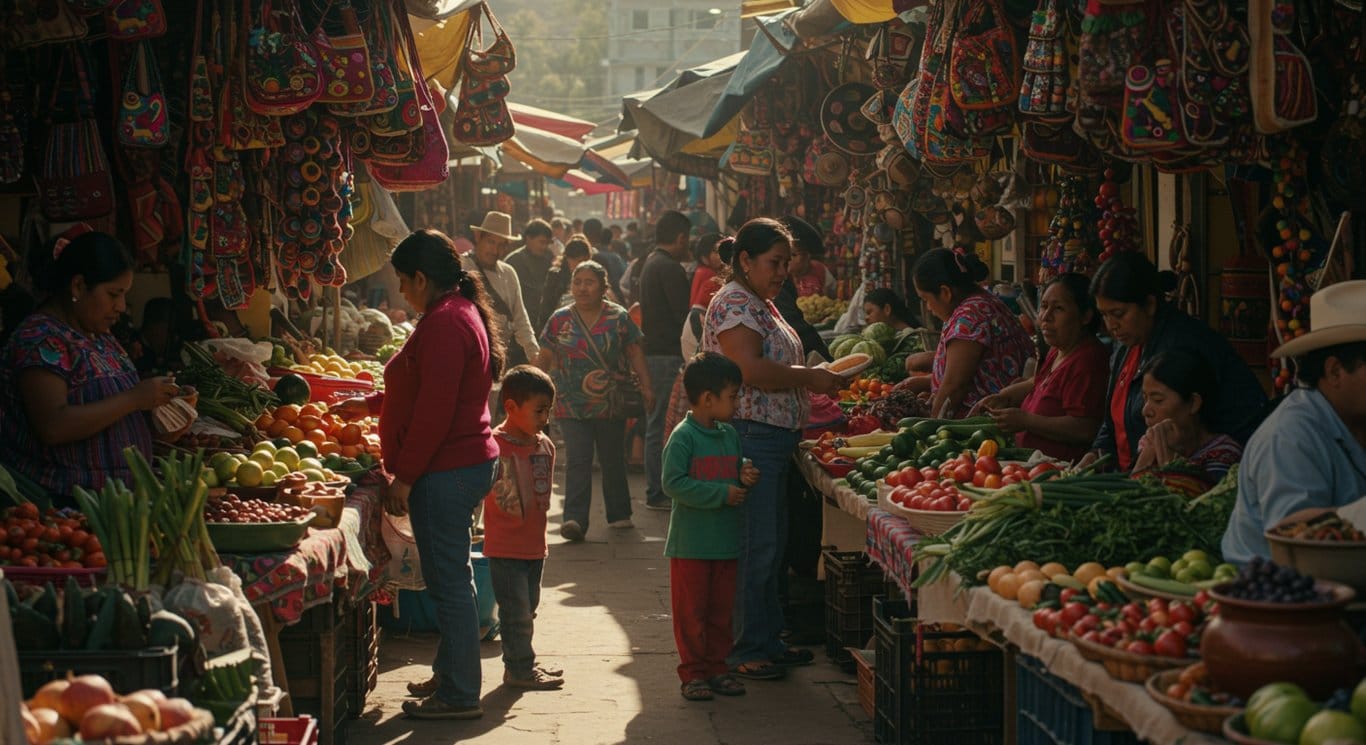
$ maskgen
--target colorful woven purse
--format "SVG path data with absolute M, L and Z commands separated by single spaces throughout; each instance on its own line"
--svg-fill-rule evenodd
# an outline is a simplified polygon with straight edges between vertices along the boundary
M 157 65 L 145 43 L 138 43 L 130 60 L 121 97 L 116 130 L 119 142 L 125 145 L 137 147 L 160 147 L 167 144 L 169 136 L 166 98 L 161 85 Z
M 1022 64 L 1023 70 L 1018 105 L 1020 113 L 1050 120 L 1063 120 L 1070 116 L 1068 108 L 1068 90 L 1070 83 L 1068 52 L 1068 40 L 1071 34 L 1067 10 L 1056 0 L 1041 0 L 1032 16 L 1027 44 Z
M 399 102 L 395 76 L 396 58 L 393 50 L 384 40 L 382 15 L 386 15 L 381 9 L 373 7 L 368 21 L 362 30 L 367 46 L 373 92 L 368 101 L 343 104 L 333 103 L 328 106 L 329 111 L 337 116 L 357 117 L 369 114 L 381 114 L 392 110 Z
M 390 53 L 385 65 L 390 68 L 393 81 L 393 103 L 388 109 L 362 117 L 362 123 L 369 132 L 377 136 L 392 136 L 413 131 L 423 126 L 413 62 L 406 51 L 406 44 L 400 29 L 398 15 L 394 10 L 391 3 L 381 3 L 374 7 L 379 35 L 382 40 L 379 48 Z
M 0 14 L 0 41 L 4 42 L 2 46 L 12 49 L 21 49 L 41 45 L 79 40 L 85 38 L 88 32 L 87 22 L 74 12 L 66 0 L 15 0 L 1 7 L 7 12 Z
M 949 83 L 955 104 L 964 111 L 994 111 L 1006 108 L 1017 101 L 1020 88 L 1020 63 L 1016 55 L 1015 37 L 998 0 L 975 0 L 968 4 L 958 25 L 959 31 L 952 46 L 949 67 Z
M 49 112 L 54 111 L 64 69 L 69 61 L 75 71 L 78 87 L 75 116 L 69 121 L 55 122 L 50 120 L 47 139 L 36 176 L 40 192 L 40 206 L 45 217 L 54 222 L 70 222 L 102 217 L 114 210 L 114 193 L 110 166 L 103 149 L 98 125 L 93 115 L 91 89 L 84 64 L 77 51 L 69 48 L 61 58 L 49 102 Z
M 475 146 L 491 146 L 505 141 L 515 135 L 515 128 L 505 98 L 510 88 L 504 70 L 510 70 L 516 62 L 509 43 L 502 49 L 507 38 L 485 4 L 472 9 L 466 55 L 461 63 L 462 77 L 459 101 L 455 114 L 454 131 L 456 139 L 465 144 Z M 483 51 L 477 48 L 482 42 L 480 9 L 488 15 L 498 36 L 493 45 Z
M 160 0 L 119 0 L 105 10 L 107 32 L 110 38 L 120 41 L 130 41 L 158 37 L 166 33 L 167 27 L 166 16 Z
M 422 119 L 421 133 L 425 138 L 422 157 L 418 161 L 405 166 L 371 165 L 370 174 L 374 182 L 391 191 L 411 191 L 424 190 L 444 182 L 449 176 L 449 146 L 435 106 L 431 96 L 431 90 L 426 84 L 412 32 L 405 15 L 399 20 L 409 58 L 413 61 L 414 78 L 422 82 L 418 90 L 421 101 L 419 109 Z M 344 284 L 344 269 L 339 266 L 341 278 Z
M 516 61 L 515 48 L 486 2 L 472 8 L 470 21 L 474 44 L 469 45 L 464 64 L 465 70 L 477 77 L 488 78 L 508 75 L 515 67 Z M 495 35 L 495 40 L 488 48 L 480 49 L 483 41 L 480 13 L 486 16 Z
M 326 103 L 343 104 L 369 104 L 375 92 L 375 85 L 367 42 L 357 20 L 356 13 L 349 1 L 343 0 L 338 9 L 344 30 L 344 34 L 328 36 L 321 21 L 314 32 L 313 42 L 319 53 L 324 81 L 323 89 L 318 100 Z
M 324 78 L 321 70 L 319 54 L 305 32 L 294 0 L 264 0 L 260 10 L 260 25 L 252 25 L 251 0 L 243 0 L 243 23 L 248 25 L 244 85 L 246 103 L 256 112 L 272 116 L 285 116 L 303 110 L 316 101 L 323 92 Z
M 1308 59 L 1288 36 L 1295 20 L 1293 9 L 1275 0 L 1249 0 L 1249 34 L 1253 47 L 1250 66 L 1253 116 L 1258 133 L 1271 134 L 1312 122 L 1317 118 L 1317 105 L 1312 72 Z

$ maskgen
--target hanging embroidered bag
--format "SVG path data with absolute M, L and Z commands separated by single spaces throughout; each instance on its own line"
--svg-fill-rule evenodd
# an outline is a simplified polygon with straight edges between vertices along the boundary
M 0 41 L 4 42 L 3 46 L 12 49 L 22 49 L 41 45 L 73 41 L 85 38 L 88 32 L 86 21 L 74 12 L 66 0 L 16 0 L 8 4 L 8 13 L 0 16 Z
M 370 21 L 362 30 L 367 47 L 370 70 L 369 76 L 373 89 L 370 99 L 362 102 L 328 104 L 329 111 L 337 116 L 357 117 L 369 114 L 381 114 L 392 110 L 399 102 L 394 69 L 397 64 L 394 52 L 383 40 L 383 10 L 372 6 Z
M 444 182 L 448 178 L 449 147 L 426 81 L 416 49 L 413 35 L 405 17 L 399 19 L 406 43 L 406 49 L 413 62 L 413 70 L 416 79 L 421 82 L 419 89 L 422 126 L 420 132 L 425 136 L 421 160 L 405 166 L 371 165 L 370 174 L 375 183 L 391 191 L 415 191 L 427 189 Z
M 105 13 L 107 32 L 110 38 L 119 41 L 130 41 L 158 37 L 164 35 L 167 29 L 166 16 L 160 0 L 120 0 L 108 8 Z
M 375 91 L 367 42 L 359 26 L 354 9 L 349 2 L 343 0 L 339 10 L 344 30 L 344 34 L 329 36 L 325 31 L 321 21 L 314 33 L 314 46 L 318 49 L 324 81 L 323 88 L 318 100 L 327 103 L 346 104 L 351 103 L 368 105 Z
M 167 143 L 169 135 L 166 100 L 161 84 L 156 63 L 145 43 L 139 43 L 132 56 L 125 78 L 118 116 L 117 131 L 119 142 L 125 145 L 137 147 L 161 147 Z
M 422 126 L 422 118 L 413 63 L 406 51 L 406 45 L 398 25 L 397 15 L 390 4 L 384 3 L 385 8 L 374 7 L 384 49 L 389 50 L 390 67 L 394 81 L 394 102 L 387 110 L 362 117 L 363 126 L 374 136 L 392 136 L 414 131 Z
M 92 112 L 92 95 L 84 64 L 75 50 L 67 50 L 59 65 L 48 110 L 54 110 L 64 68 L 69 58 L 76 74 L 79 89 L 74 120 L 49 123 L 48 135 L 36 177 L 40 191 L 40 206 L 45 217 L 54 222 L 70 222 L 103 217 L 114 210 L 114 197 L 110 166 L 103 149 L 98 126 Z
M 318 52 L 305 33 L 293 0 L 265 0 L 260 13 L 260 25 L 248 27 L 244 83 L 246 104 L 258 113 L 273 116 L 285 116 L 303 110 L 320 97 L 324 82 Z M 244 23 L 249 23 L 252 0 L 244 0 Z
M 1293 23 L 1293 10 L 1287 11 L 1285 5 L 1274 0 L 1249 0 L 1249 33 L 1253 47 L 1250 68 L 1253 113 L 1257 131 L 1264 134 L 1272 134 L 1315 121 L 1317 114 L 1317 104 L 1310 64 L 1303 52 L 1297 48 L 1289 36 Z

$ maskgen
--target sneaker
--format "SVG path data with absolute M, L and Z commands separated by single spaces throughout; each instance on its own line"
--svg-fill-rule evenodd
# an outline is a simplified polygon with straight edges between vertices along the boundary
M 442 701 L 437 696 L 433 695 L 420 701 L 405 701 L 402 706 L 403 711 L 409 718 L 432 720 L 469 720 L 481 718 L 484 712 L 478 705 L 472 706 L 458 706 Z
M 510 687 L 528 690 L 555 690 L 561 688 L 565 682 L 563 678 L 550 676 L 540 669 L 533 669 L 528 677 L 513 676 L 511 671 L 505 671 L 503 678 L 503 684 Z
M 420 698 L 425 698 L 434 694 L 439 686 L 439 677 L 434 674 L 424 682 L 408 682 L 407 689 L 410 695 Z
M 651 501 L 647 500 L 645 505 L 647 509 L 659 511 L 671 511 L 672 507 L 672 500 Z
M 583 540 L 585 535 L 584 529 L 577 521 L 571 520 L 565 520 L 562 525 L 560 531 L 561 536 L 572 542 L 579 542 Z

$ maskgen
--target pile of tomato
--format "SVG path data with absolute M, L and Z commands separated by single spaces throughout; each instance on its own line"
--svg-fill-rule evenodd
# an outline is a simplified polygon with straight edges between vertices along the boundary
M 1066 589 L 1062 591 L 1060 608 L 1036 610 L 1032 620 L 1036 627 L 1054 636 L 1072 636 L 1134 654 L 1184 659 L 1198 650 L 1202 631 L 1210 616 L 1217 613 L 1217 604 L 1212 603 L 1207 593 L 1202 591 L 1192 602 L 1151 599 L 1144 604 L 1133 602 L 1122 605 L 1104 603 L 1088 604 L 1083 594 Z
M 98 538 L 91 532 L 84 515 L 78 511 L 49 509 L 43 513 L 31 502 L 6 509 L 0 522 L 4 534 L 0 541 L 0 566 L 13 566 L 30 568 L 53 567 L 76 569 L 105 567 L 107 562 Z
M 971 500 L 957 487 L 961 484 L 970 484 L 975 487 L 993 489 L 1028 480 L 1057 467 L 1050 463 L 1042 463 L 1029 469 L 1017 463 L 1000 464 L 995 456 L 975 454 L 965 450 L 961 455 L 945 462 L 938 468 L 930 467 L 918 468 L 909 467 L 888 474 L 884 480 L 893 489 L 889 497 L 893 502 L 909 509 L 937 511 L 964 511 L 970 508 Z
M 848 388 L 839 391 L 838 396 L 839 401 L 862 404 L 888 395 L 894 388 L 894 384 L 867 378 L 858 378 L 851 382 Z

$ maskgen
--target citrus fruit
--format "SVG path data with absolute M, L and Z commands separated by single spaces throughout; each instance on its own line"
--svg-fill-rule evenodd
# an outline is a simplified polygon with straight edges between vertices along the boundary
M 274 415 L 277 420 L 282 420 L 288 423 L 292 423 L 297 420 L 300 414 L 300 407 L 294 404 L 284 404 L 277 408 Z
M 1359 743 L 1366 742 L 1366 727 L 1353 716 L 1345 712 L 1333 710 L 1323 710 L 1312 716 L 1305 724 L 1299 736 L 1298 745 L 1324 745 L 1330 742 Z
M 297 467 L 300 459 L 298 451 L 293 447 L 283 447 L 276 451 L 274 456 L 277 463 L 283 464 L 290 469 Z
M 249 458 L 250 461 L 259 464 L 263 470 L 270 469 L 274 464 L 274 457 L 271 453 L 263 451 L 255 451 Z
M 310 415 L 301 414 L 294 424 L 306 432 L 317 429 L 321 429 L 322 425 L 322 421 L 320 417 L 316 415 Z
M 262 484 L 264 473 L 262 466 L 256 462 L 250 461 L 239 466 L 236 472 L 236 480 L 241 486 L 248 487 L 256 487 Z
M 296 444 L 295 448 L 300 458 L 315 458 L 319 454 L 316 447 L 311 441 L 303 441 Z
M 296 426 L 291 425 L 285 431 L 283 435 L 293 443 L 297 444 L 301 442 L 305 439 L 305 432 Z
M 319 429 L 313 429 L 306 432 L 305 438 L 320 448 L 328 441 L 326 433 Z
M 255 445 L 253 449 L 254 452 L 264 451 L 272 454 L 276 452 L 277 449 L 273 442 L 267 440 L 263 440 Z

